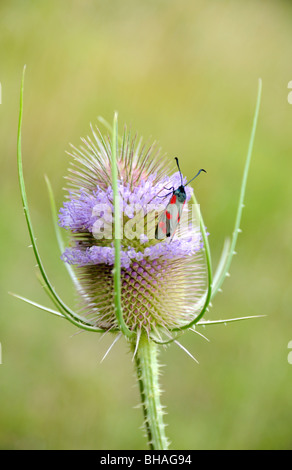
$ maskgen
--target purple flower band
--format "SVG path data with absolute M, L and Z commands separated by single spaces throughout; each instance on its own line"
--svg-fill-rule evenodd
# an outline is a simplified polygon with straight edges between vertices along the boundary
M 144 259 L 151 261 L 159 259 L 168 260 L 191 256 L 197 251 L 201 250 L 203 246 L 200 232 L 198 232 L 194 238 L 194 234 L 171 240 L 169 239 L 151 246 L 145 248 L 144 251 L 138 251 L 131 247 L 125 249 L 121 246 L 121 267 L 127 269 L 135 261 L 140 261 Z M 98 246 L 90 246 L 92 247 L 83 248 L 71 247 L 66 249 L 62 256 L 63 261 L 73 265 L 84 266 L 88 265 L 101 264 L 114 265 L 114 257 L 115 259 L 114 247 Z
M 100 218 L 112 223 L 113 203 L 113 192 L 111 186 L 104 190 L 98 187 L 91 194 L 85 189 L 69 194 L 69 200 L 64 203 L 59 214 L 59 226 L 68 229 L 74 234 L 81 234 L 94 235 L 94 230 Z M 128 243 L 127 247 L 121 246 L 121 268 L 128 268 L 132 262 L 144 259 L 155 260 L 159 258 L 166 260 L 190 256 L 202 248 L 201 235 L 197 228 L 191 228 L 172 239 L 168 238 L 161 242 L 155 242 L 146 247 L 149 238 L 143 232 L 139 237 L 139 249 L 135 249 L 135 243 Z M 145 216 L 150 207 L 166 207 L 168 203 L 173 190 L 180 186 L 181 182 L 179 172 L 170 177 L 166 176 L 155 184 L 155 175 L 150 175 L 146 181 L 141 180 L 138 186 L 131 188 L 129 184 L 119 183 L 120 204 L 122 215 L 128 219 L 132 219 L 135 214 L 135 207 L 140 207 Z M 112 240 L 108 240 L 99 245 L 95 244 L 89 246 L 81 241 L 73 238 L 74 245 L 66 249 L 62 256 L 63 261 L 75 265 L 82 266 L 100 264 L 114 265 L 114 250 Z M 185 187 L 187 201 L 193 192 L 191 188 Z M 97 207 L 106 209 L 97 212 Z

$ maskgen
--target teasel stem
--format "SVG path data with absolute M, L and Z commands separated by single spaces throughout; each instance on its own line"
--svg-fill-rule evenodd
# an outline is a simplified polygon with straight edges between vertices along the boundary
M 158 345 L 148 338 L 147 333 L 142 333 L 140 338 L 138 347 L 135 353 L 135 359 L 137 375 L 141 397 L 141 401 L 143 412 L 145 429 L 149 447 L 150 450 L 168 450 L 168 440 L 165 434 L 165 426 L 163 420 L 164 411 L 160 401 L 161 390 L 159 384 L 159 373 L 158 352 Z
M 118 150 L 118 113 L 115 112 L 113 121 L 112 138 L 112 183 L 114 199 L 114 237 L 115 259 L 113 272 L 114 284 L 114 295 L 115 311 L 118 324 L 121 331 L 126 338 L 131 338 L 135 337 L 135 333 L 129 330 L 124 321 L 121 300 L 121 264 L 120 260 L 121 230 L 121 223 L 120 219 L 121 215 L 120 208 L 120 204 L 118 188 L 118 170 L 117 166 Z

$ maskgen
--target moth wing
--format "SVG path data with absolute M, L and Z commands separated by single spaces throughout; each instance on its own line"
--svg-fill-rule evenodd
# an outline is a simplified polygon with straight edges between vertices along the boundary
M 168 234 L 170 229 L 169 226 L 170 225 L 166 215 L 169 204 L 168 205 L 166 209 L 165 209 L 159 217 L 157 225 L 155 231 L 155 238 L 161 240 L 159 239 L 163 239 L 168 236 L 170 236 L 166 234 Z
M 176 202 L 169 205 L 166 212 L 166 216 L 169 220 L 170 228 L 168 237 L 169 236 L 173 237 L 175 233 L 181 218 L 181 216 L 185 202 L 181 203 L 177 199 Z
M 180 221 L 181 216 L 184 204 L 178 201 L 177 198 L 172 198 L 170 202 L 160 216 L 156 227 L 155 234 L 155 239 L 163 239 L 166 237 L 173 237 Z

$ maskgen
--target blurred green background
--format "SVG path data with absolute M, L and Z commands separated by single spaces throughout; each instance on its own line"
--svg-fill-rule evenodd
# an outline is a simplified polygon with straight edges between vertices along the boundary
M 288 103 L 288 83 L 292 78 L 292 5 L 284 1 L 254 1 L 114 0 L 110 1 L 74 0 L 70 2 L 2 0 L 0 6 L 0 80 L 2 87 L 2 102 L 0 106 L 1 178 L 1 241 L 0 245 L 1 279 L 0 341 L 2 346 L 2 363 L 0 367 L 0 448 L 5 449 L 144 449 L 145 441 L 141 430 L 142 412 L 133 407 L 139 402 L 132 361 L 124 341 L 119 341 L 104 362 L 99 364 L 112 339 L 89 333 L 78 334 L 70 324 L 31 307 L 7 295 L 11 291 L 49 305 L 35 277 L 35 266 L 21 205 L 16 168 L 16 143 L 20 85 L 23 65 L 27 63 L 23 133 L 24 170 L 32 218 L 45 266 L 59 293 L 73 306 L 75 301 L 74 292 L 61 261 L 54 235 L 44 176 L 48 175 L 53 185 L 58 205 L 62 205 L 64 180 L 68 165 L 69 142 L 78 145 L 80 136 L 88 135 L 90 122 L 96 123 L 99 114 L 111 122 L 115 110 L 119 111 L 120 126 L 127 122 L 146 138 L 157 140 L 169 157 L 179 156 L 184 173 L 190 178 L 201 166 L 209 173 L 196 181 L 196 191 L 209 232 L 214 266 L 218 260 L 225 237 L 232 233 L 239 190 L 250 133 L 259 77 L 263 79 L 263 96 L 241 227 L 242 231 L 229 277 L 207 318 L 218 319 L 244 315 L 267 314 L 266 318 L 222 326 L 211 326 L 203 331 L 210 343 L 189 332 L 181 341 L 200 361 L 198 366 L 175 345 L 160 353 L 165 366 L 161 380 L 165 392 L 162 399 L 167 408 L 167 430 L 173 449 L 292 449 L 292 366 L 288 361 L 288 343 L 292 338 L 291 305 L 291 203 L 292 105 Z

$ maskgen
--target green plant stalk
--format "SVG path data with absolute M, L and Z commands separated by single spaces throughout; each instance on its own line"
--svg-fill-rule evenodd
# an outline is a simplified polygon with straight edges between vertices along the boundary
M 42 262 L 37 245 L 29 211 L 25 185 L 24 181 L 23 172 L 21 145 L 21 135 L 23 111 L 23 101 L 25 68 L 24 66 L 21 86 L 19 119 L 17 141 L 17 162 L 19 181 L 22 203 L 32 247 L 37 263 L 41 275 L 48 292 L 58 306 L 60 311 L 66 318 L 68 320 L 76 326 L 92 331 L 99 332 L 103 332 L 104 330 L 96 328 L 85 319 L 74 312 L 62 301 L 49 280 Z
M 145 332 L 140 338 L 139 345 L 135 354 L 135 361 L 138 381 L 144 418 L 144 422 L 147 439 L 150 450 L 168 450 L 168 440 L 165 434 L 165 426 L 163 420 L 164 411 L 160 401 L 161 392 L 158 379 L 159 375 L 159 365 L 157 356 L 158 350 L 158 346 L 146 336 Z
M 211 298 L 213 298 L 221 288 L 222 285 L 226 276 L 228 276 L 228 271 L 230 267 L 233 256 L 235 253 L 235 249 L 237 241 L 238 235 L 241 231 L 240 226 L 243 208 L 248 175 L 251 160 L 255 137 L 259 113 L 261 101 L 262 87 L 262 80 L 259 78 L 257 98 L 254 115 L 251 133 L 247 153 L 245 165 L 242 180 L 236 217 L 231 241 L 226 241 L 223 251 L 216 273 L 215 273 Z
M 199 210 L 200 229 L 202 236 L 204 246 L 205 254 L 207 269 L 207 279 L 208 285 L 205 302 L 203 307 L 201 311 L 194 320 L 187 325 L 186 325 L 181 329 L 187 329 L 197 323 L 202 318 L 206 311 L 209 305 L 211 297 L 213 284 L 212 264 L 211 257 L 211 253 L 206 230 L 204 222 L 200 211 Z M 193 203 L 198 211 L 198 204 L 194 194 L 192 194 L 192 199 Z
M 121 300 L 121 273 L 120 250 L 121 231 L 120 208 L 120 204 L 118 188 L 118 169 L 117 165 L 118 147 L 118 115 L 115 111 L 113 122 L 112 141 L 112 182 L 114 201 L 114 237 L 115 259 L 113 272 L 114 284 L 114 294 L 115 312 L 119 328 L 127 339 L 133 338 L 137 335 L 127 327 L 124 321 Z

